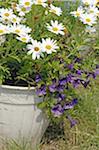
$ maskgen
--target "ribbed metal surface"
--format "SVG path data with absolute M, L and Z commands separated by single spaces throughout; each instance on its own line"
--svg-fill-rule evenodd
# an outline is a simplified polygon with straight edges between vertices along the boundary
M 35 93 L 34 89 L 31 90 L 22 88 L 21 89 L 6 87 L 2 86 L 4 87 L 0 87 L 0 140 L 5 139 L 10 139 L 23 141 L 23 139 L 28 142 L 32 141 L 33 147 L 40 141 L 43 134 L 48 125 L 48 120 L 47 120 L 45 115 L 43 114 L 41 110 L 36 107 L 35 103 L 37 103 L 42 100 L 38 98 Z

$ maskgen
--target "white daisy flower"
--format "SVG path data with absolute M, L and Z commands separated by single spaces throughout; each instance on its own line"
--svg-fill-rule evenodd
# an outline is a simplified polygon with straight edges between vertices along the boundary
M 1 23 L 6 24 L 6 25 L 11 23 L 10 19 L 8 19 L 0 17 L 0 21 Z
M 14 24 L 19 24 L 21 21 L 23 19 L 13 14 L 11 18 L 11 22 Z
M 46 0 L 35 0 L 32 2 L 36 5 L 42 5 L 44 7 L 48 6 L 46 2 L 48 1 Z
M 33 3 L 33 0 L 19 0 L 19 5 L 22 5 L 24 7 L 31 7 Z
M 60 49 L 59 48 L 57 45 L 56 40 L 55 40 L 48 38 L 46 39 L 42 39 L 42 43 L 43 51 L 47 53 L 47 54 L 51 54 L 52 52 L 56 52 L 56 49 Z
M 41 42 L 36 41 L 38 40 L 32 40 L 34 39 L 31 40 L 32 44 L 28 44 L 27 47 L 28 51 L 29 49 L 28 53 L 29 55 L 32 54 L 32 59 L 35 60 L 36 58 L 39 59 L 41 55 L 43 57 L 42 49 L 42 45 Z
M 18 37 L 16 37 L 17 39 L 25 43 L 28 43 L 31 39 L 31 38 L 27 33 L 26 35 L 22 35 Z
M 24 25 L 18 24 L 20 25 L 13 24 L 15 25 L 11 26 L 11 32 L 20 36 L 25 35 L 31 32 L 31 28 L 28 27 Z
M 59 34 L 64 35 L 65 34 L 63 30 L 65 29 L 62 23 L 58 23 L 58 21 L 56 19 L 55 22 L 51 20 L 51 27 L 48 23 L 47 25 L 47 29 L 52 32 L 56 34 Z
M 71 14 L 75 17 L 81 17 L 81 16 L 84 12 L 83 8 L 81 6 L 77 8 L 77 10 L 70 13 Z
M 87 13 L 93 14 L 95 16 L 99 16 L 99 12 L 98 8 L 97 8 L 94 6 L 90 6 L 87 11 L 89 12 Z
M 6 34 L 8 34 L 9 33 L 8 26 L 1 24 L 0 25 L 0 36 Z
M 60 7 L 55 7 L 55 6 L 51 4 L 49 8 L 49 11 L 59 16 L 62 14 L 62 11 Z
M 0 16 L 3 18 L 7 18 L 8 19 L 12 16 L 13 12 L 13 11 L 14 10 L 10 9 L 5 8 L 7 9 L 1 8 L 0 11 Z
M 8 24 L 9 23 L 11 18 L 13 14 L 13 10 L 11 9 L 7 9 L 1 8 L 0 11 L 0 21 L 1 21 L 6 24 Z
M 17 13 L 18 12 L 20 13 L 17 15 L 21 16 L 25 16 L 25 14 L 29 12 L 31 9 L 31 7 L 25 7 L 17 4 L 16 9 Z
M 96 18 L 93 14 L 89 14 L 85 13 L 87 14 L 83 14 L 80 19 L 83 23 L 88 25 L 91 26 L 94 24 L 96 24 Z

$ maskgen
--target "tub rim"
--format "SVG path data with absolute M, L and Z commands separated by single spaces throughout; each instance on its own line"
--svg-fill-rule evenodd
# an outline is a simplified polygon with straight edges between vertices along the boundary
M 15 90 L 13 89 L 18 90 L 26 90 L 24 91 L 31 90 L 35 90 L 35 87 L 30 87 L 32 86 L 28 87 L 20 86 L 6 85 L 0 85 L 1 88 L 6 89 L 10 89 Z

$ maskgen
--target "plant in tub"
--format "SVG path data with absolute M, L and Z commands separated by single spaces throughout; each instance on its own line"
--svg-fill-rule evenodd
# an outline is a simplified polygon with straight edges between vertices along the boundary
M 65 2 L 50 2 L 46 0 L 45 1 L 31 0 L 19 0 L 18 4 L 17 2 L 10 3 L 2 2 L 2 6 L 0 9 L 0 40 L 1 38 L 0 47 L 0 80 L 1 84 L 13 85 L 24 86 L 31 86 L 35 87 L 37 96 L 43 97 L 43 102 L 39 103 L 38 107 L 42 108 L 48 115 L 50 119 L 55 121 L 60 120 L 67 117 L 73 127 L 77 123 L 69 115 L 73 113 L 73 109 L 76 109 L 79 101 L 79 95 L 77 95 L 76 89 L 80 85 L 86 88 L 91 86 L 91 80 L 96 77 L 99 71 L 96 58 L 96 53 L 93 52 L 97 50 L 97 43 L 95 43 L 95 39 L 97 42 L 97 36 L 91 33 L 97 32 L 94 27 L 97 22 L 98 14 L 97 3 L 92 3 L 87 6 L 83 2 L 82 6 L 78 7 L 77 11 L 73 11 L 72 5 L 70 8 L 70 12 L 67 10 L 62 11 L 61 7 L 57 6 L 58 4 L 63 7 Z M 87 55 L 83 55 L 83 53 L 86 53 L 86 49 L 89 50 Z M 78 19 L 73 19 L 72 15 L 76 17 Z M 77 7 L 75 3 L 73 8 Z M 92 12 L 93 7 L 95 11 Z M 80 23 L 79 18 L 81 21 Z

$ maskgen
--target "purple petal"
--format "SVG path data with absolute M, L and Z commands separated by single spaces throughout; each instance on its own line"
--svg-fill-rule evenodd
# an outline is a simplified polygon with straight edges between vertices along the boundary
M 76 72 L 79 76 L 80 74 L 81 76 L 82 72 L 81 70 L 77 70 Z
M 94 72 L 91 74 L 93 78 L 94 80 L 96 77 L 96 73 Z
M 78 63 L 76 62 L 80 63 L 82 59 L 77 57 L 75 60 L 75 63 Z
M 41 88 L 37 89 L 36 93 L 37 93 L 38 96 L 41 96 L 46 95 L 46 86 L 41 86 Z
M 67 78 L 62 78 L 64 79 L 60 79 L 59 82 L 60 85 L 65 85 L 67 82 Z
M 72 105 L 74 105 L 78 104 L 78 99 L 76 98 L 75 97 L 72 101 Z
M 99 69 L 99 65 L 97 63 L 96 68 L 97 69 Z
M 68 69 L 73 70 L 74 66 L 73 64 L 69 64 L 68 67 Z
M 55 117 L 58 117 L 64 113 L 64 111 L 61 105 L 59 104 L 57 104 L 57 105 L 53 107 L 51 111 Z
M 66 110 L 68 109 L 72 109 L 78 102 L 78 100 L 76 98 L 72 100 L 72 102 L 65 104 L 63 108 Z
M 59 102 L 60 101 L 64 100 L 66 96 L 64 95 L 66 94 L 60 94 L 59 92 L 58 97 Z
M 71 128 L 75 126 L 77 123 L 77 121 L 73 119 L 69 116 L 67 116 L 68 120 L 70 121 L 71 127 Z
M 38 73 L 38 75 L 36 75 L 35 80 L 38 84 L 39 81 L 41 81 L 41 77 Z
M 65 87 L 62 85 L 58 85 L 57 88 L 58 93 L 59 92 L 63 92 Z
M 97 70 L 95 72 L 96 76 L 99 75 L 99 69 L 95 69 Z
M 49 91 L 51 92 L 55 92 L 56 90 L 56 86 L 57 85 L 53 84 L 49 86 Z
M 69 83 L 73 82 L 74 78 L 73 80 L 74 76 L 75 75 L 69 74 L 67 76 L 67 82 L 71 82 Z
M 80 83 L 80 79 L 77 79 L 73 81 L 73 84 L 74 88 L 77 88 L 81 82 Z

